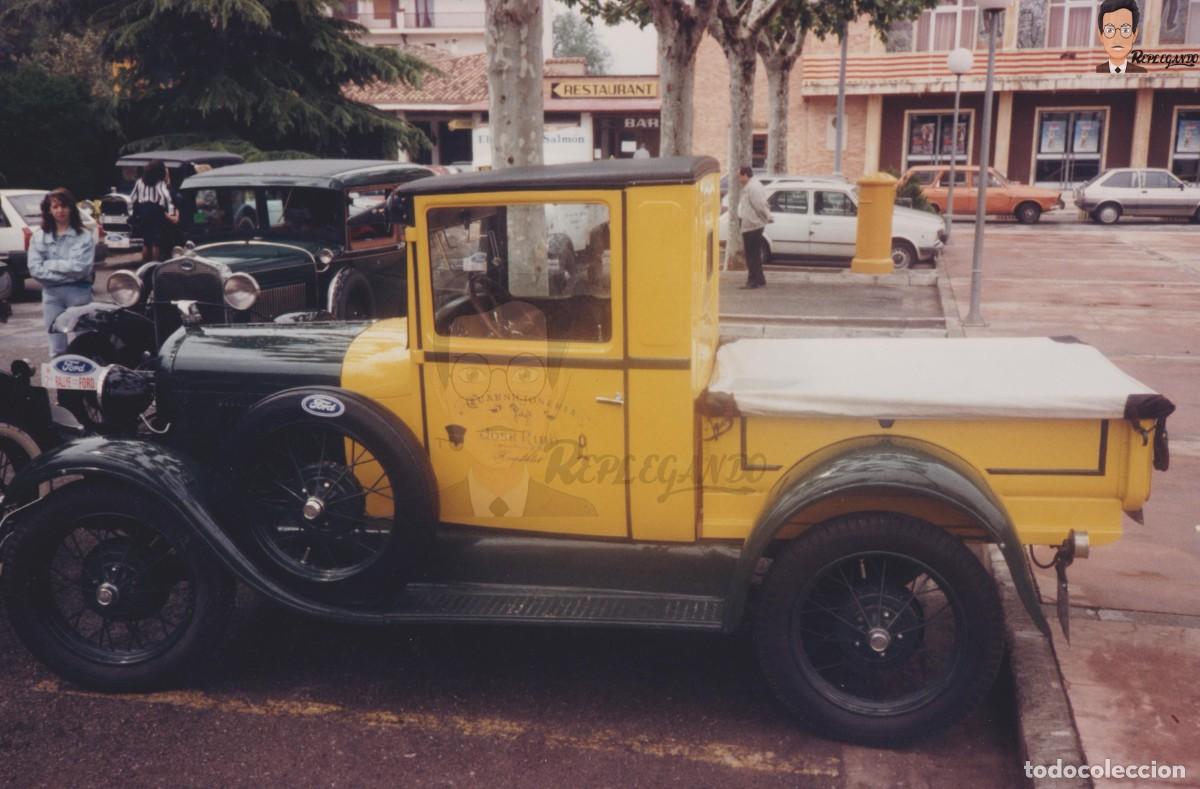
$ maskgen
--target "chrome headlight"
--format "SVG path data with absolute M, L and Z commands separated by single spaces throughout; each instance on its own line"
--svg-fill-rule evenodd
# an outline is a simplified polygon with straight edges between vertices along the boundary
M 318 264 L 318 271 L 323 272 L 328 270 L 334 260 L 335 256 L 334 252 L 327 248 L 322 248 L 317 252 L 316 256 Z
M 245 273 L 236 273 L 226 279 L 223 285 L 223 293 L 226 303 L 232 308 L 240 311 L 250 309 L 256 302 L 261 292 L 258 284 L 253 277 Z
M 109 296 L 117 306 L 128 308 L 138 303 L 142 294 L 142 280 L 136 275 L 127 271 L 118 271 L 111 275 L 107 282 L 107 291 Z

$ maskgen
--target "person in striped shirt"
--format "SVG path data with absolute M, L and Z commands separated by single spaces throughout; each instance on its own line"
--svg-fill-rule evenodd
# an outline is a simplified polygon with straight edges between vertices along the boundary
M 143 239 L 143 261 L 162 260 L 165 256 L 163 242 L 168 230 L 168 223 L 178 223 L 179 217 L 172 200 L 169 188 L 169 177 L 164 163 L 160 160 L 153 160 L 146 165 L 141 176 L 135 184 L 131 194 L 132 209 L 131 220 L 132 230 Z

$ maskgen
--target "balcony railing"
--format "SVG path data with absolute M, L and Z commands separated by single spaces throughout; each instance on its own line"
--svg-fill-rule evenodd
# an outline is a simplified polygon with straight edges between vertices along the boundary
M 369 12 L 347 13 L 338 13 L 337 17 L 356 22 L 372 31 L 427 31 L 434 32 L 441 29 L 483 29 L 485 24 L 485 16 L 482 11 L 446 12 L 437 11 L 423 12 L 401 10 L 393 14 L 381 15 Z

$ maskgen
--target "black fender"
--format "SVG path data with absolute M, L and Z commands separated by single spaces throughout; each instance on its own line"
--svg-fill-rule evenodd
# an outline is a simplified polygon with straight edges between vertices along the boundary
M 94 436 L 71 442 L 38 456 L 14 478 L 4 501 L 6 512 L 0 524 L 0 544 L 9 530 L 6 521 L 19 516 L 25 505 L 36 506 L 38 492 L 43 483 L 67 477 L 82 477 L 122 484 L 142 495 L 154 497 L 173 511 L 198 539 L 214 551 L 224 564 L 238 579 L 268 598 L 302 613 L 349 623 L 380 624 L 385 620 L 380 613 L 323 604 L 295 594 L 261 573 L 222 529 L 214 516 L 205 482 L 206 476 L 203 466 L 177 450 L 155 443 L 133 439 L 116 439 Z
M 156 351 L 155 328 L 150 318 L 138 311 L 140 307 L 133 309 L 121 307 L 112 303 L 94 302 L 87 305 L 68 308 L 56 320 L 54 325 L 55 331 L 76 335 L 71 352 L 89 356 L 89 349 L 104 349 L 109 358 L 102 360 L 106 363 L 118 363 L 131 368 L 137 368 L 147 355 Z
M 978 473 L 961 459 L 924 443 L 900 439 L 884 439 L 865 444 L 854 442 L 833 447 L 792 468 L 781 479 L 745 543 L 735 571 L 724 623 L 726 631 L 736 629 L 745 613 L 747 595 L 756 566 L 779 531 L 799 512 L 822 500 L 848 494 L 899 495 L 918 496 L 951 505 L 968 515 L 997 543 L 1009 567 L 1020 598 L 1036 626 L 1049 638 L 1050 629 L 1041 607 L 1015 526 L 1001 503 Z

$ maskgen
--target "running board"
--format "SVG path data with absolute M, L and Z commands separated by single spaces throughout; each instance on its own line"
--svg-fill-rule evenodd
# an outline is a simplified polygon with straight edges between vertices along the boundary
M 484 584 L 440 584 L 414 583 L 408 585 L 392 609 L 381 614 L 385 622 L 485 622 L 609 626 L 718 631 L 722 628 L 725 601 L 718 597 L 539 587 Z

